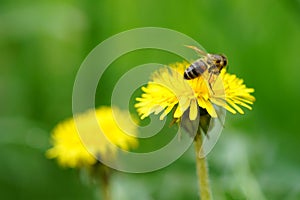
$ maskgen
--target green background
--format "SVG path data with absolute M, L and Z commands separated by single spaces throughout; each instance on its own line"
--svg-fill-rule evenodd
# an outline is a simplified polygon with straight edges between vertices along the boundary
M 300 0 L 294 0 L 248 0 L 215 0 L 157 1 L 110 0 L 94 1 L 73 0 L 55 1 L 0 1 L 0 161 L 0 199 L 95 199 L 99 196 L 95 185 L 82 180 L 84 175 L 76 170 L 62 169 L 52 160 L 47 160 L 43 154 L 50 147 L 49 138 L 51 130 L 59 121 L 72 115 L 72 89 L 76 74 L 82 61 L 95 46 L 112 35 L 133 28 L 151 26 L 170 28 L 188 35 L 196 40 L 211 52 L 223 52 L 228 56 L 230 64 L 229 71 L 243 78 L 248 86 L 255 88 L 256 101 L 252 111 L 246 111 L 245 115 L 228 115 L 223 133 L 214 149 L 209 155 L 211 181 L 215 199 L 300 199 L 299 113 L 300 91 L 299 77 L 300 71 Z M 116 173 L 113 179 L 113 199 L 144 199 L 197 199 L 197 182 L 195 174 L 193 147 L 178 160 L 163 170 L 146 174 L 132 174 Z M 157 62 L 164 64 L 179 61 L 174 56 L 155 51 L 146 50 L 135 54 L 125 56 L 116 61 L 104 77 L 104 87 L 108 88 L 106 93 L 99 91 L 96 96 L 96 105 L 109 105 L 112 86 L 122 74 L 138 63 Z

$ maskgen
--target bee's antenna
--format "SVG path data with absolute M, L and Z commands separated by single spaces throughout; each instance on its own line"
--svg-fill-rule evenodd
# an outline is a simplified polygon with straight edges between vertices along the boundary
M 226 66 L 226 71 L 230 70 L 229 69 L 229 65 Z

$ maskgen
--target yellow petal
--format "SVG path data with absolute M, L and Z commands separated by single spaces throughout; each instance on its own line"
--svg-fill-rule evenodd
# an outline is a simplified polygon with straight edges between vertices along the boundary
M 160 119 L 161 120 L 163 120 L 166 115 L 172 110 L 175 104 L 170 104 L 172 105 L 169 105 L 165 111 L 161 114 Z
M 216 112 L 213 106 L 210 102 L 206 102 L 206 109 L 209 114 L 211 117 L 216 118 L 218 117 Z
M 190 109 L 189 116 L 190 120 L 195 120 L 197 118 L 198 112 L 198 105 L 195 99 L 193 99 L 191 100 Z
M 244 114 L 244 111 L 233 102 L 233 101 L 229 99 L 225 100 L 237 111 L 241 114 Z

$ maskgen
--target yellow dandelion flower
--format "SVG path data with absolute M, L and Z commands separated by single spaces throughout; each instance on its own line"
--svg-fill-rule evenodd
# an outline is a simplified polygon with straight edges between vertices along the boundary
M 87 166 L 95 164 L 97 160 L 94 155 L 105 157 L 114 157 L 116 152 L 115 145 L 124 150 L 136 147 L 138 143 L 136 138 L 128 135 L 122 131 L 115 121 L 114 115 L 119 117 L 117 118 L 123 120 L 118 124 L 128 124 L 126 130 L 132 134 L 136 135 L 136 127 L 128 127 L 130 123 L 127 115 L 122 111 L 115 107 L 112 108 L 108 107 L 101 107 L 95 110 L 91 110 L 79 115 L 74 118 L 68 119 L 58 124 L 54 129 L 52 135 L 52 139 L 53 147 L 46 152 L 46 156 L 49 158 L 56 158 L 61 166 L 71 167 L 71 168 Z
M 161 121 L 175 107 L 175 111 L 172 117 L 179 119 L 185 111 L 189 110 L 189 120 L 196 120 L 199 111 L 198 106 L 206 110 L 210 116 L 214 118 L 218 117 L 214 105 L 221 106 L 225 108 L 233 114 L 239 113 L 244 115 L 244 112 L 241 108 L 241 106 L 251 110 L 251 106 L 256 99 L 250 93 L 254 92 L 254 88 L 247 88 L 242 79 L 238 78 L 234 75 L 227 73 L 225 69 L 222 70 L 220 74 L 216 79 L 211 90 L 208 85 L 204 75 L 191 80 L 184 80 L 183 75 L 185 69 L 189 67 L 190 64 L 186 62 L 176 63 L 170 66 L 170 68 L 166 67 L 154 72 L 147 86 L 142 88 L 143 93 L 141 97 L 136 98 L 137 102 L 135 106 L 139 115 L 143 119 L 152 113 L 157 114 L 162 113 L 160 116 Z

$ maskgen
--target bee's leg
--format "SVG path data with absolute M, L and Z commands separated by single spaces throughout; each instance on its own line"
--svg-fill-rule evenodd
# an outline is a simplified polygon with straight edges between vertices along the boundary
M 210 88 L 213 94 L 215 95 L 215 93 L 212 87 L 212 85 L 213 84 L 209 83 Z
M 213 87 L 214 82 L 215 84 L 215 80 L 213 80 L 216 76 L 220 74 L 220 72 L 216 65 L 212 65 L 208 70 L 209 74 L 209 76 L 208 80 L 210 88 L 214 95 L 216 93 L 214 92 L 212 87 Z
M 212 77 L 213 73 L 210 73 L 209 77 L 208 82 L 210 89 L 213 93 L 214 94 L 216 93 L 213 91 L 212 84 L 212 80 L 210 80 L 214 77 L 213 76 Z

